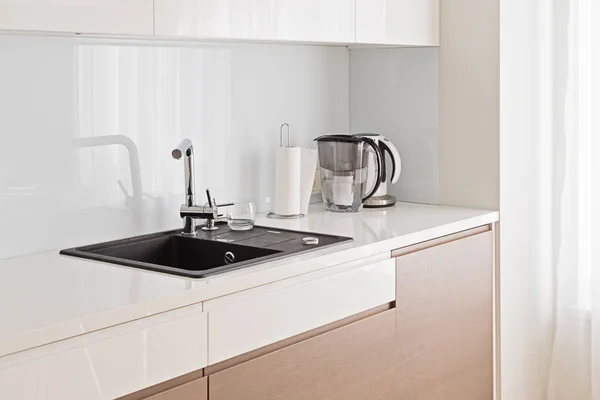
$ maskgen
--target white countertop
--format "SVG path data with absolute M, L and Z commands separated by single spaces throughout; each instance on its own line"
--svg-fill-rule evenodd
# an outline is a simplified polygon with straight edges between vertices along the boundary
M 382 210 L 367 210 L 354 214 L 327 213 L 321 205 L 311 206 L 309 215 L 301 220 L 274 220 L 259 215 L 257 225 L 354 237 L 354 242 L 332 247 L 201 279 L 191 279 L 58 255 L 58 250 L 4 260 L 0 260 L 0 357 L 9 354 L 200 302 L 206 300 L 384 252 L 497 221 L 499 216 L 498 212 L 406 203 L 399 203 L 395 207 Z

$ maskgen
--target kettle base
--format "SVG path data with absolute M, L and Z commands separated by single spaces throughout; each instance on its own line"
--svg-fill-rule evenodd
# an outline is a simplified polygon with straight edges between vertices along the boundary
M 391 195 L 387 194 L 386 195 L 373 197 L 370 198 L 364 202 L 364 208 L 385 208 L 394 206 L 396 202 L 396 197 Z

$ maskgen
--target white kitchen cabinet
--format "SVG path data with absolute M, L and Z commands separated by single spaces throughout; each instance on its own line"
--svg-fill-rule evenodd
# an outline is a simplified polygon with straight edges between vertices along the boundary
M 296 279 L 274 283 L 205 302 L 205 308 L 208 312 L 209 366 L 276 342 L 394 301 L 395 297 L 395 265 L 393 260 L 389 258 L 378 262 L 372 259 L 360 260 L 336 266 L 337 273 L 321 271 L 305 275 Z M 319 279 L 320 274 L 329 274 Z
M 440 0 L 356 0 L 356 42 L 367 44 L 381 44 L 415 46 L 439 46 L 439 8 Z
M 0 30 L 43 31 L 107 34 L 122 34 L 151 35 L 153 31 L 153 0 L 0 0 Z
M 92 332 L 86 332 L 82 323 L 82 335 L 0 358 L 0 400 L 86 400 L 115 399 L 199 370 L 207 366 L 207 314 L 202 311 L 203 307 L 200 303 Z M 151 399 L 156 400 L 187 399 L 182 393 L 201 392 L 201 385 L 194 384 L 172 391 L 168 396 Z M 193 397 L 198 400 L 203 397 Z
M 155 31 L 156 35 L 235 39 L 246 39 L 324 42 L 355 42 L 355 0 L 349 0 L 229 0 L 155 0 Z
M 155 31 L 157 35 L 196 37 L 264 39 L 271 37 L 273 31 L 272 20 L 271 0 L 155 0 Z
M 355 0 L 280 0 L 274 3 L 275 28 L 275 38 L 286 40 L 300 40 L 324 42 L 355 42 Z

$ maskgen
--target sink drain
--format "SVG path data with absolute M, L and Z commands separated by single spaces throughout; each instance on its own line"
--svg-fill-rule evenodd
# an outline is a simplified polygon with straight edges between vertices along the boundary
M 228 251 L 229 252 L 226 252 L 224 256 L 224 260 L 226 264 L 231 264 L 235 262 L 235 256 L 232 252 Z

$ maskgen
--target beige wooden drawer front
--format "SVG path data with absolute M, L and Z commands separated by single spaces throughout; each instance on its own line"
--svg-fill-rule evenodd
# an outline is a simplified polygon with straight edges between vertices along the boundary
M 208 379 L 205 377 L 182 385 L 152 396 L 147 398 L 146 400 L 208 400 Z
M 395 370 L 394 359 L 395 311 L 392 309 L 328 332 L 219 372 L 209 376 L 209 399 L 214 400 L 230 400 L 234 399 L 255 400 L 283 399 L 288 400 L 321 399 L 338 400 L 395 399 Z
M 473 400 L 492 400 L 493 393 L 493 233 L 488 231 L 461 238 L 459 234 L 453 236 L 450 241 L 401 256 L 397 258 L 397 299 L 396 306 L 398 363 L 397 374 L 398 400 L 435 400 L 450 399 Z M 478 230 L 472 230 L 461 234 L 467 235 Z
M 228 302 L 227 298 L 205 302 L 205 308 L 208 312 L 208 363 L 211 365 L 310 330 L 393 301 L 395 297 L 395 261 L 389 258 L 380 261 L 372 260 L 355 262 L 331 268 L 339 272 L 323 276 L 324 270 L 298 277 L 292 283 L 284 281 L 246 291 L 232 296 L 238 300 Z

